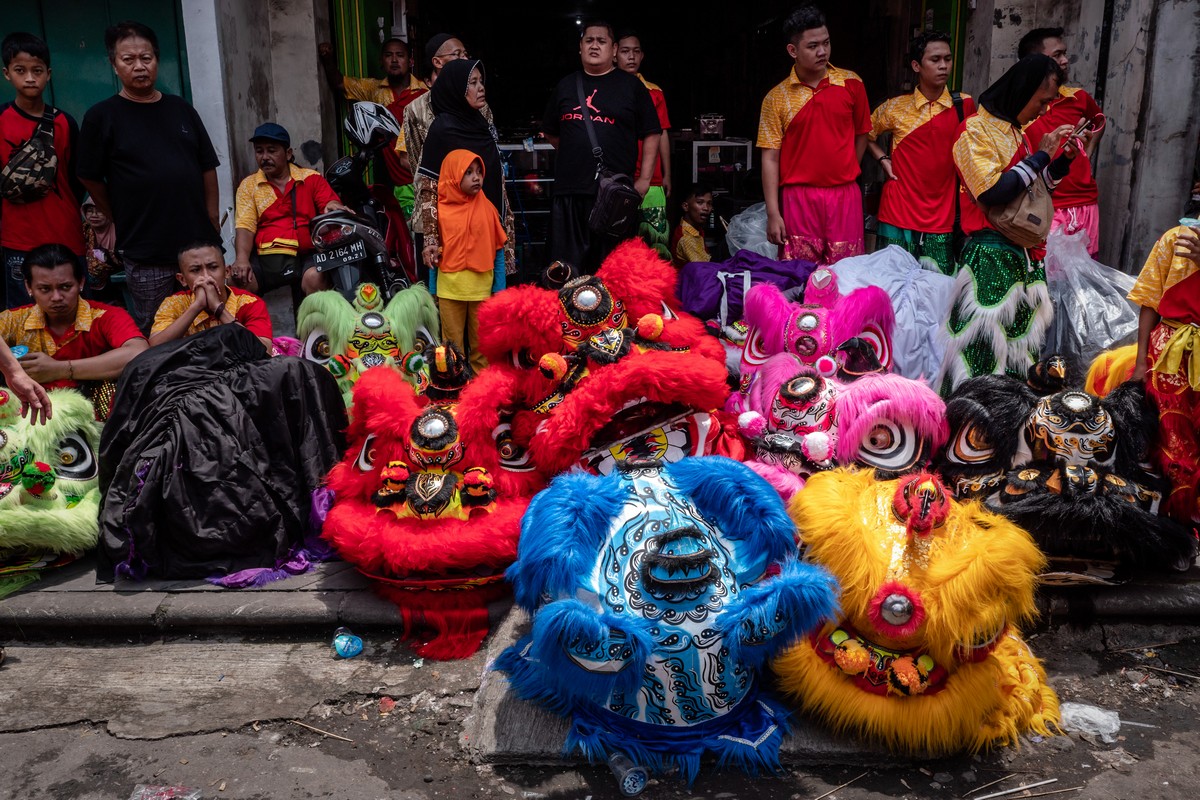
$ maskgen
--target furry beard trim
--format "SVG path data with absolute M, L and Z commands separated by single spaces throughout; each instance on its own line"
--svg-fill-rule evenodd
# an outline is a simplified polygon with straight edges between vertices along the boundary
M 730 713 L 709 722 L 680 728 L 648 724 L 626 719 L 583 702 L 570 702 L 548 687 L 543 668 L 529 659 L 530 640 L 526 638 L 509 648 L 496 660 L 494 668 L 507 675 L 514 692 L 523 699 L 541 705 L 558 714 L 572 717 L 563 753 L 569 755 L 578 751 L 593 764 L 604 763 L 612 753 L 623 753 L 636 764 L 660 775 L 674 768 L 679 769 L 679 776 L 690 789 L 698 775 L 702 759 L 708 755 L 715 755 L 720 769 L 735 767 L 752 775 L 780 773 L 779 748 L 789 729 L 789 711 L 768 696 L 752 690 Z
M 6 552 L 52 552 L 80 555 L 96 546 L 99 534 L 98 520 L 100 501 L 99 489 L 91 489 L 74 507 L 40 508 L 34 504 L 9 507 L 0 511 L 0 557 Z M 21 492 L 18 485 L 13 491 Z
M 877 695 L 857 689 L 850 677 L 821 659 L 807 639 L 773 662 L 781 690 L 805 710 L 819 717 L 840 733 L 851 733 L 901 754 L 937 756 L 963 751 L 974 753 L 991 746 L 1017 744 L 1021 733 L 1030 732 L 1046 736 L 1058 733 L 1058 699 L 1047 682 L 1044 669 L 1017 634 L 1006 634 L 991 655 L 977 663 L 962 664 L 947 677 L 940 692 L 906 697 Z
M 397 606 L 403 621 L 405 639 L 410 641 L 413 651 L 419 656 L 436 660 L 450 660 L 466 658 L 477 652 L 489 630 L 488 605 L 507 596 L 510 590 L 507 583 L 500 582 L 481 586 L 468 590 L 433 591 L 404 589 L 384 584 L 376 585 L 377 593 Z
M 1029 284 L 1019 282 L 1012 285 L 1000 303 L 990 307 L 981 306 L 976 299 L 975 277 L 972 267 L 967 265 L 960 270 L 955 284 L 951 310 L 958 308 L 958 317 L 967 319 L 965 326 L 958 334 L 951 333 L 948 322 L 940 328 L 939 339 L 946 355 L 935 385 L 943 386 L 948 377 L 951 391 L 966 379 L 974 376 L 965 358 L 965 351 L 978 339 L 987 343 L 996 360 L 994 373 L 1019 372 L 1023 377 L 1029 366 L 1035 363 L 1048 329 L 1053 319 L 1054 308 L 1045 283 L 1040 281 Z M 1025 335 L 1009 340 L 1004 329 L 1012 324 L 1023 302 L 1035 310 Z
M 483 567 L 499 572 L 507 567 L 516 559 L 521 517 L 528 504 L 525 498 L 498 500 L 494 512 L 464 520 L 404 520 L 359 498 L 349 497 L 340 500 L 330 509 L 321 536 L 331 543 L 339 554 L 363 572 L 388 578 L 403 578 L 415 574 L 467 578 Z
M 1148 512 L 1136 500 L 1137 487 L 1133 482 L 1103 474 L 1096 477 L 1098 487 L 1093 493 L 1071 493 L 1062 466 L 1052 466 L 1047 470 L 1028 467 L 1008 473 L 1006 486 L 991 501 L 993 508 L 1030 532 L 1041 549 L 1050 556 L 1116 559 L 1127 565 L 1154 570 L 1187 569 L 1195 558 L 1197 543 L 1190 530 L 1169 518 Z M 1056 479 L 1062 488 L 1054 492 L 1047 484 Z M 1119 481 L 1111 486 L 1109 480 Z

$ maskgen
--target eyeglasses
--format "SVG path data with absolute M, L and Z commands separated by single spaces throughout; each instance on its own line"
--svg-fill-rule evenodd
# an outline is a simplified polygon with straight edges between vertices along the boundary
M 469 58 L 469 52 L 465 49 L 457 49 L 446 53 L 440 53 L 436 54 L 436 57 L 446 59 L 464 59 Z

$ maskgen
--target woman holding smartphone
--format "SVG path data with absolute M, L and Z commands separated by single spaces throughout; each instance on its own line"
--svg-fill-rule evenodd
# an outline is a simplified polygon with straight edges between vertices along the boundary
M 1054 313 L 1045 283 L 1044 238 L 1049 231 L 1050 214 L 1037 222 L 1044 227 L 1039 244 L 1023 247 L 1001 232 L 993 220 L 995 212 L 1018 202 L 1035 181 L 1043 181 L 1050 192 L 1068 172 L 1073 159 L 1091 136 L 1085 131 L 1075 135 L 1072 125 L 1063 125 L 1043 135 L 1035 150 L 1022 128 L 1043 113 L 1056 94 L 1064 76 L 1055 62 L 1044 54 L 1033 54 L 1021 59 L 979 97 L 979 112 L 967 120 L 952 152 L 961 181 L 961 224 L 968 239 L 961 256 L 950 311 L 944 331 L 946 354 L 939 380 L 944 397 L 966 378 L 984 374 L 1008 374 L 1024 380 L 1029 367 L 1038 361 L 1044 336 Z

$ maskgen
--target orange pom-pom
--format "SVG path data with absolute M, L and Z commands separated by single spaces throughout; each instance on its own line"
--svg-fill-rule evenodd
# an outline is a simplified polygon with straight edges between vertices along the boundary
M 546 377 L 553 380 L 562 380 L 566 374 L 568 365 L 565 358 L 561 354 L 555 353 L 547 353 L 539 359 L 538 366 L 541 373 Z
M 912 657 L 904 656 L 894 660 L 891 665 L 889 679 L 895 689 L 906 695 L 919 694 L 926 688 L 927 674 L 922 671 Z
M 663 331 L 664 323 L 662 315 L 650 313 L 645 315 L 639 319 L 637 326 L 638 334 L 644 339 L 652 341 L 656 341 L 661 335 Z
M 834 661 L 842 671 L 848 674 L 858 675 L 866 672 L 870 665 L 871 659 L 870 654 L 857 639 L 848 639 L 834 649 Z
M 463 476 L 463 484 L 469 487 L 482 487 L 489 488 L 493 485 L 493 481 L 492 477 L 485 468 L 477 467 L 471 467 L 464 471 Z

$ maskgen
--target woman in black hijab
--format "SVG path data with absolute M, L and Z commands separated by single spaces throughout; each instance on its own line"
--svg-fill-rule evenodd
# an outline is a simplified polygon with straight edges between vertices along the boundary
M 1046 111 L 1049 101 L 1056 96 L 1064 75 L 1052 59 L 1042 54 L 1029 54 L 1012 67 L 979 96 L 979 112 L 967 120 L 952 152 L 963 190 L 959 197 L 962 231 L 969 237 L 958 259 L 956 284 L 945 332 L 946 353 L 939 379 L 942 395 L 949 395 L 964 379 L 983 374 L 1008 374 L 1022 380 L 1037 361 L 1053 312 L 1044 271 L 1044 241 L 1032 247 L 1023 247 L 1006 238 L 988 219 L 988 209 L 1010 205 L 1036 181 L 1043 181 L 1051 192 L 1068 172 L 1071 160 L 1091 135 L 1072 137 L 1072 126 L 1065 125 L 1045 135 L 1035 151 L 1021 129 Z M 1048 234 L 1050 218 L 1043 220 Z M 1051 160 L 1061 147 L 1062 154 Z
M 425 263 L 434 264 L 440 241 L 437 225 L 437 184 L 442 162 L 452 150 L 467 149 L 479 156 L 484 167 L 483 192 L 499 212 L 508 237 L 505 247 L 506 274 L 515 273 L 513 216 L 507 200 L 496 130 L 480 112 L 485 104 L 485 73 L 482 61 L 471 59 L 457 59 L 443 66 L 430 93 L 430 102 L 435 117 L 429 128 L 422 151 L 418 174 L 425 177 L 417 201 L 417 213 L 423 214 L 424 244 L 423 252 Z

